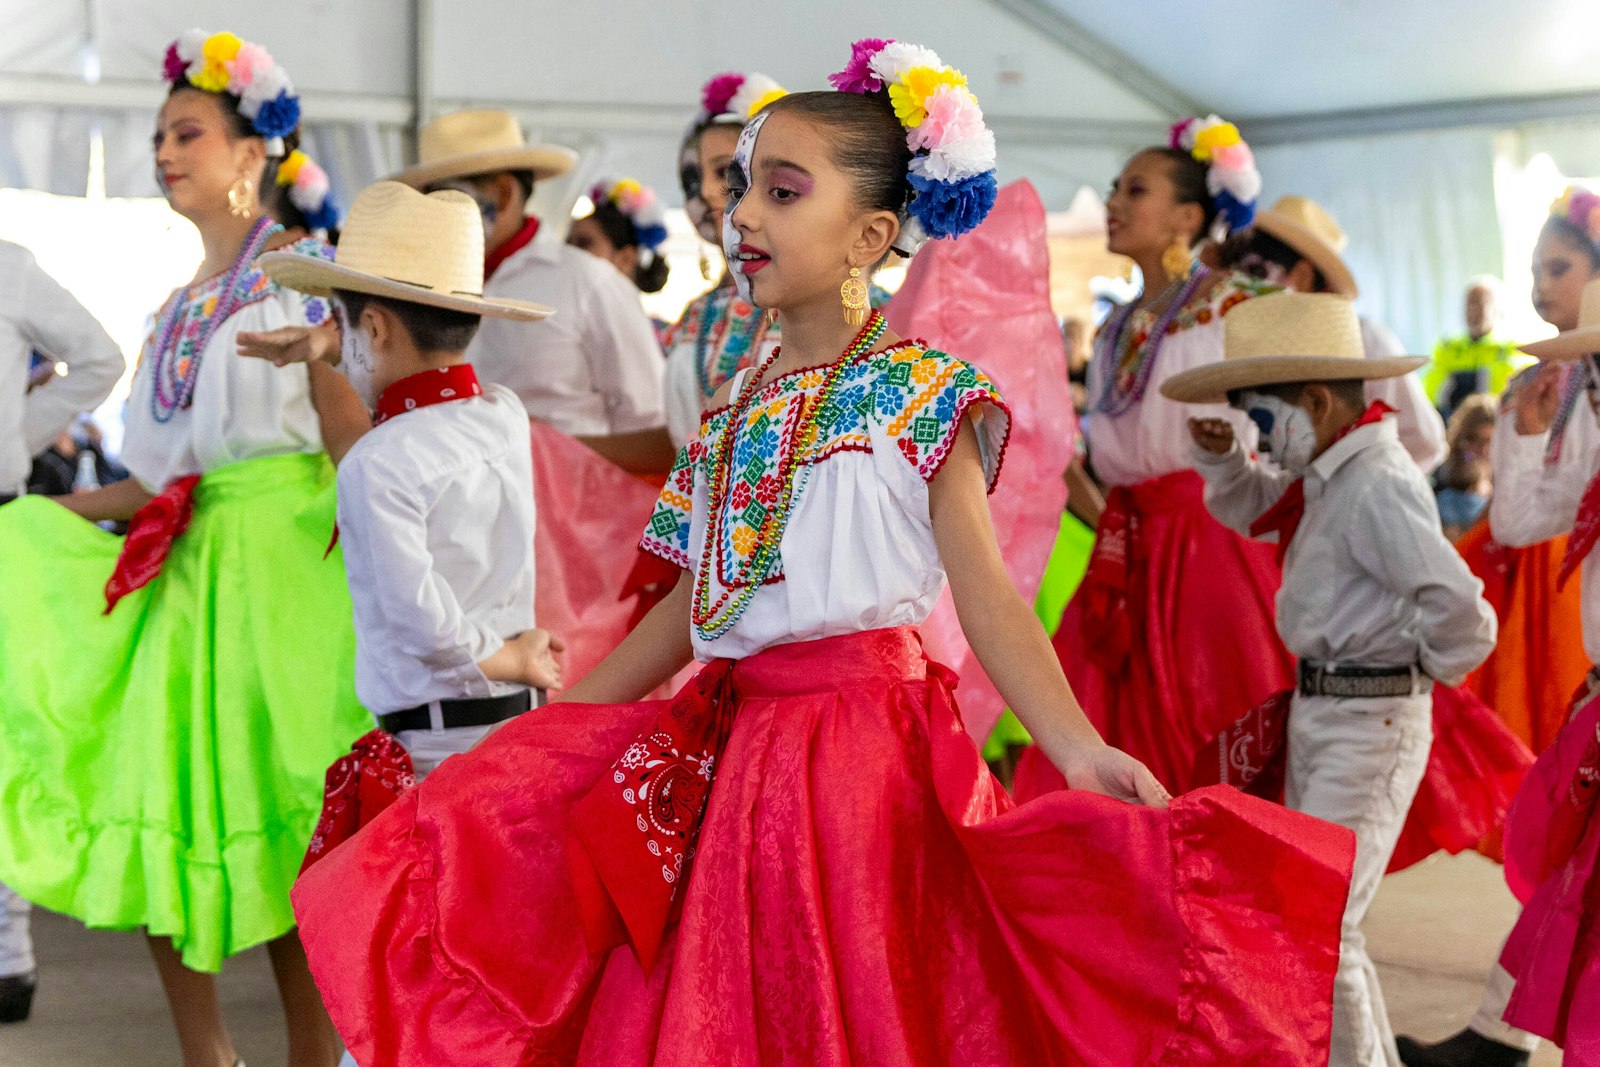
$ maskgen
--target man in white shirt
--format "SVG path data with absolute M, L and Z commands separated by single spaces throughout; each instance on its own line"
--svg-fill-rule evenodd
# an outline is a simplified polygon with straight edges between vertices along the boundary
M 468 358 L 487 381 L 508 386 L 520 397 L 529 415 L 587 443 L 594 450 L 632 471 L 666 471 L 675 452 L 665 428 L 663 355 L 636 288 L 609 265 L 558 240 L 538 239 L 541 221 L 526 212 L 536 182 L 569 171 L 577 156 L 567 148 L 526 144 L 513 115 L 501 110 L 473 110 L 442 116 L 420 132 L 419 163 L 393 177 L 423 191 L 460 189 L 477 201 L 486 234 L 485 296 L 540 300 L 559 314 L 536 329 L 511 320 L 486 320 L 468 351 Z
M 1328 292 L 1355 300 L 1360 293 L 1355 278 L 1341 255 L 1349 240 L 1334 218 L 1318 203 L 1299 196 L 1285 196 L 1258 213 L 1251 229 L 1227 242 L 1221 255 L 1226 266 L 1291 290 L 1306 293 Z M 1399 439 L 1425 474 L 1431 474 L 1447 457 L 1446 426 L 1417 376 L 1411 374 L 1367 382 L 1366 399 L 1381 400 L 1395 409 Z M 1369 358 L 1389 358 L 1404 355 L 1404 348 L 1390 329 L 1362 315 L 1359 320 L 1364 351 Z
M 1364 382 L 1411 372 L 1422 359 L 1367 359 L 1355 311 L 1344 297 L 1286 292 L 1251 300 L 1228 316 L 1224 361 L 1175 376 L 1162 386 L 1168 398 L 1189 403 L 1229 402 L 1257 423 L 1270 466 L 1247 456 L 1224 419 L 1191 420 L 1196 466 L 1206 481 L 1206 506 L 1220 522 L 1252 537 L 1277 533 L 1285 571 L 1276 609 L 1280 637 L 1300 661 L 1300 681 L 1289 720 L 1286 798 L 1290 807 L 1348 827 L 1356 834 L 1356 855 L 1335 992 L 1331 1067 L 1395 1067 L 1400 1061 L 1360 926 L 1388 864 L 1426 767 L 1432 735 L 1431 692 L 1434 680 L 1457 685 L 1493 650 L 1497 623 L 1478 582 L 1443 534 L 1428 482 L 1400 444 L 1387 404 L 1366 402 Z
M 44 450 L 79 413 L 95 408 L 110 394 L 126 366 L 123 355 L 101 325 L 74 297 L 38 266 L 31 252 L 14 244 L 0 241 L 0 505 L 24 493 L 33 457 Z M 5 886 L 0 886 L 0 1024 L 27 1019 L 36 982 L 29 922 L 29 905 Z M 66 377 L 53 377 L 36 386 L 30 374 L 35 351 L 68 368 Z

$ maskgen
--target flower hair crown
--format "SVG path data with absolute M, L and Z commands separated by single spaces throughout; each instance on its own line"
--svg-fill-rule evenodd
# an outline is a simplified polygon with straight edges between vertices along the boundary
M 1570 186 L 1551 204 L 1550 215 L 1561 218 L 1578 228 L 1592 242 L 1600 244 L 1600 195 L 1578 186 Z
M 997 195 L 995 139 L 963 73 L 945 65 L 932 50 L 884 38 L 855 41 L 848 66 L 828 79 L 837 91 L 864 94 L 885 93 L 906 133 L 906 143 L 913 155 L 907 172 L 911 195 L 907 208 L 908 219 L 895 248 L 909 256 L 928 238 L 952 238 L 976 228 L 993 206 Z
M 698 127 L 723 119 L 743 124 L 768 104 L 788 93 L 773 79 L 761 73 L 728 72 L 713 76 L 702 89 L 701 110 L 696 122 Z
M 283 160 L 277 171 L 276 184 L 281 187 L 287 187 L 289 200 L 305 217 L 307 225 L 311 230 L 330 231 L 339 225 L 339 211 L 331 195 L 329 179 L 325 171 L 301 150 L 295 149 Z
M 589 193 L 590 200 L 597 206 L 606 202 L 618 210 L 632 225 L 638 245 L 656 254 L 668 237 L 664 212 L 653 190 L 631 177 L 618 180 L 603 180 L 592 187 Z
M 1206 167 L 1208 190 L 1229 232 L 1236 232 L 1249 226 L 1254 220 L 1256 205 L 1262 189 L 1262 180 L 1251 150 L 1241 137 L 1236 126 L 1213 114 L 1205 118 L 1189 117 L 1171 126 L 1170 147 L 1184 151 Z
M 238 112 L 251 122 L 254 131 L 268 141 L 268 155 L 275 158 L 284 156 L 283 139 L 297 128 L 300 118 L 300 101 L 287 74 L 262 46 L 245 41 L 229 31 L 212 34 L 192 28 L 169 45 L 164 58 L 164 76 L 171 85 L 186 80 L 190 86 L 211 93 L 231 93 L 239 98 Z

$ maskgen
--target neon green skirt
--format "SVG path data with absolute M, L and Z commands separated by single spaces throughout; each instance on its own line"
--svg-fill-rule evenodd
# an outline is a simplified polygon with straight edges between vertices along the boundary
M 199 484 L 193 518 L 156 579 L 103 616 L 103 589 L 123 542 L 48 500 L 27 497 L 0 509 L 0 557 L 5 575 L 0 623 L 0 879 L 28 899 L 102 929 L 146 928 L 153 936 L 170 936 L 189 968 L 216 972 L 225 958 L 286 933 L 294 926 L 288 895 L 318 816 L 325 770 L 372 722 L 353 694 L 354 634 L 341 554 L 324 557 L 334 518 L 333 470 L 324 456 L 290 455 L 245 461 L 211 472 Z
M 1096 533 L 1070 513 L 1064 512 L 1056 541 L 1046 567 L 1034 605 L 1035 612 L 1049 634 L 1054 635 L 1059 626 L 1066 607 L 1083 579 L 1093 548 Z M 1003 758 L 1010 747 L 1032 744 L 1031 735 L 1008 707 L 997 721 L 983 748 L 984 758 L 993 762 Z

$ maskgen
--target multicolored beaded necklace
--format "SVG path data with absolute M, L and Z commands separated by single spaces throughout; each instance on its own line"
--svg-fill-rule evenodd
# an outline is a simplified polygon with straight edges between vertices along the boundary
M 767 315 L 760 308 L 752 308 L 753 314 L 740 329 L 732 312 L 740 298 L 730 287 L 722 315 L 715 314 L 718 293 L 704 305 L 697 329 L 695 352 L 695 371 L 701 396 L 709 399 L 736 370 L 744 358 L 766 333 Z M 727 323 L 721 350 L 715 354 L 715 368 L 708 365 L 708 350 L 711 330 L 719 321 Z
M 198 333 L 189 345 L 189 355 L 179 355 L 185 344 L 180 331 L 190 311 L 190 296 L 196 285 L 187 286 L 179 292 L 158 331 L 152 366 L 153 387 L 151 397 L 152 415 L 157 423 L 166 424 L 180 411 L 191 406 L 203 354 L 217 327 L 242 305 L 237 289 L 240 278 L 254 263 L 271 237 L 284 229 L 268 216 L 262 216 L 251 228 L 235 260 L 222 280 L 222 287 L 214 310 L 204 318 Z
M 887 328 L 882 315 L 875 309 L 862 329 L 830 368 L 814 401 L 808 403 L 803 393 L 797 402 L 805 405 L 794 431 L 793 444 L 782 460 L 778 475 L 781 487 L 775 504 L 761 514 L 755 546 L 730 583 L 712 604 L 710 597 L 712 570 L 732 476 L 731 462 L 738 430 L 761 387 L 761 379 L 781 354 L 781 345 L 747 377 L 720 433 L 710 446 L 709 513 L 694 589 L 692 620 L 702 640 L 711 641 L 723 635 L 739 621 L 778 560 L 778 550 L 794 503 L 804 485 L 796 486 L 796 472 L 811 465 L 801 463 L 803 450 L 815 437 L 820 414 L 832 410 L 833 395 L 847 368 L 876 345 Z
M 1096 403 L 1096 411 L 1115 417 L 1125 413 L 1141 400 L 1155 367 L 1159 350 L 1173 321 L 1196 294 L 1212 272 L 1201 264 L 1190 276 L 1167 305 L 1147 335 L 1146 343 L 1136 351 L 1125 352 L 1133 341 L 1129 328 L 1138 310 L 1137 302 L 1126 304 L 1102 330 L 1100 336 L 1105 342 L 1103 346 L 1097 342 L 1096 358 L 1104 362 L 1104 388 Z

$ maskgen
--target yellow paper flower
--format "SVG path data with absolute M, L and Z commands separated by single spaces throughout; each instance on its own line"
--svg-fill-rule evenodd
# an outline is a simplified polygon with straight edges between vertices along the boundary
M 752 118 L 768 105 L 774 101 L 786 95 L 786 91 L 780 88 L 774 88 L 756 99 L 749 110 L 746 118 Z
M 906 128 L 916 128 L 926 116 L 925 103 L 939 88 L 947 86 L 964 88 L 967 84 L 965 76 L 957 70 L 950 68 L 915 67 L 907 71 L 898 82 L 890 85 L 889 94 L 897 118 Z
M 1196 160 L 1202 162 L 1209 162 L 1215 150 L 1240 143 L 1241 137 L 1235 125 L 1231 123 L 1223 123 L 1201 130 L 1196 136 L 1193 155 Z
M 283 161 L 279 166 L 276 179 L 276 184 L 282 186 L 288 186 L 293 184 L 302 168 L 308 161 L 308 157 L 300 149 L 294 149 Z
M 210 92 L 225 92 L 229 87 L 231 76 L 228 65 L 237 55 L 243 43 L 239 36 L 226 32 L 211 35 L 204 43 L 200 60 L 190 71 L 188 81 L 197 88 Z

